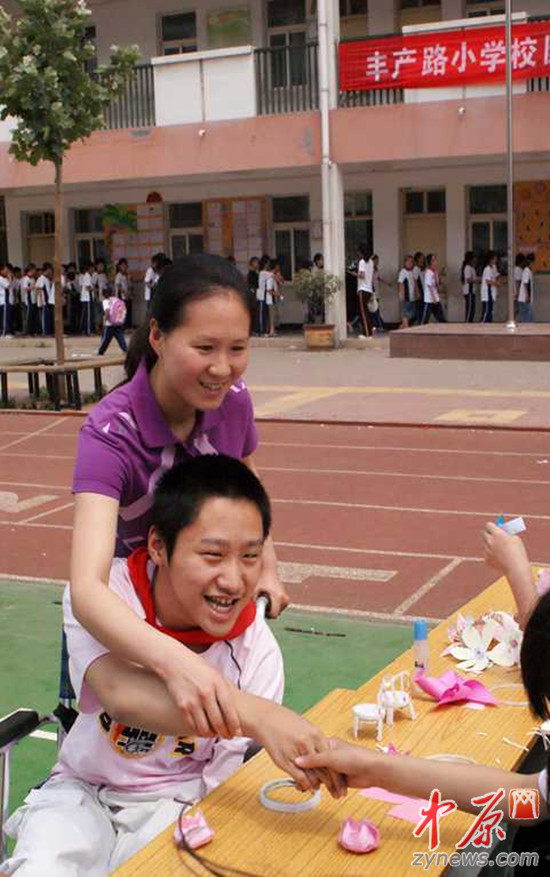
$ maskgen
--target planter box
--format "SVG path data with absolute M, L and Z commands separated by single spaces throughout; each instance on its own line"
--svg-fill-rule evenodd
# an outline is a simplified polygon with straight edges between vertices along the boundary
M 303 326 L 306 348 L 311 349 L 331 349 L 335 347 L 335 327 L 331 324 L 307 324 Z

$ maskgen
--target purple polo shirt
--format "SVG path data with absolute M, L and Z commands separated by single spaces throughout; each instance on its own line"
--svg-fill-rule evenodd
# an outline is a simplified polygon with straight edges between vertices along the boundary
M 120 501 L 115 556 L 126 556 L 146 538 L 154 488 L 162 473 L 187 456 L 221 453 L 241 459 L 253 453 L 258 443 L 252 402 L 244 381 L 232 386 L 218 409 L 199 413 L 193 431 L 184 443 L 173 435 L 152 391 L 146 368 L 142 362 L 133 379 L 112 392 L 96 405 L 80 431 L 73 483 L 73 493 L 88 492 L 108 496 Z

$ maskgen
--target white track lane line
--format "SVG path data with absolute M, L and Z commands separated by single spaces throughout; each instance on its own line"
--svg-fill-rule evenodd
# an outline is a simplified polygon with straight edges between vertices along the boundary
M 403 615 L 424 596 L 439 584 L 455 569 L 461 564 L 462 560 L 459 558 L 455 558 L 439 571 L 394 609 L 395 615 Z
M 260 472 L 302 473 L 315 474 L 329 474 L 333 475 L 381 477 L 412 478 L 427 480 L 460 481 L 506 484 L 539 485 L 550 485 L 550 480 L 545 481 L 537 479 L 509 479 L 469 476 L 426 474 L 372 470 L 348 470 L 298 467 L 294 468 L 286 467 L 274 467 L 259 465 Z
M 18 522 L 21 524 L 29 524 L 49 515 L 55 514 L 64 510 L 74 507 L 74 500 L 61 506 L 45 511 L 21 521 Z
M 350 503 L 331 501 L 276 498 L 271 498 L 272 504 L 278 504 L 312 506 L 376 510 L 400 513 L 429 514 L 455 516 L 483 517 L 489 520 L 495 519 L 500 515 L 529 518 L 531 520 L 550 520 L 550 515 L 531 514 L 517 510 L 483 511 L 484 512 L 461 510 L 392 506 L 358 503 Z
M 45 433 L 52 429 L 57 425 L 63 423 L 63 419 L 58 419 L 47 425 L 41 429 L 37 430 L 11 442 L 4 446 L 0 447 L 0 453 L 4 453 L 7 449 L 20 444 L 32 438 L 36 437 Z
M 308 450 L 313 448 L 355 451 L 378 451 L 382 452 L 395 451 L 431 454 L 436 453 L 455 455 L 503 456 L 545 458 L 544 452 L 492 451 L 465 449 L 455 449 L 383 445 L 357 445 L 310 443 L 274 442 L 262 440 L 259 445 L 259 451 L 264 447 L 302 448 Z

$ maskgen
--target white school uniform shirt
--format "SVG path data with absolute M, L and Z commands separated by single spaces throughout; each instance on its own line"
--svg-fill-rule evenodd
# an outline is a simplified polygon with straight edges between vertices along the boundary
M 416 286 L 413 271 L 408 269 L 402 268 L 398 276 L 398 284 L 403 284 L 405 297 L 404 300 L 408 302 L 414 302 L 416 297 Z
M 121 296 L 125 301 L 128 297 L 129 289 L 129 280 L 128 275 L 124 274 L 121 272 L 117 272 L 115 279 L 115 292 Z
M 427 268 L 424 275 L 424 303 L 438 303 L 440 300 L 438 289 L 438 280 L 436 272 L 432 268 Z
M 491 292 L 492 300 L 495 301 L 497 296 L 497 292 L 496 288 L 491 286 L 491 282 L 494 282 L 498 276 L 496 266 L 487 265 L 483 271 L 481 283 L 481 302 L 489 302 L 489 292 Z
M 467 295 L 474 291 L 474 284 L 476 277 L 476 273 L 474 268 L 470 265 L 466 265 L 464 269 L 464 280 L 462 286 L 462 291 L 464 295 Z
M 93 278 L 90 272 L 85 272 L 82 278 L 81 286 L 80 291 L 80 302 L 90 302 L 94 284 L 93 283 Z
M 363 292 L 374 293 L 374 264 L 372 259 L 366 260 L 360 258 L 357 269 L 358 273 L 357 284 L 357 292 Z M 361 274 L 365 275 L 362 277 L 358 276 Z
M 423 299 L 424 281 L 424 273 L 417 264 L 411 269 L 416 283 L 416 286 L 421 298 Z
M 27 275 L 24 275 L 21 280 L 21 291 L 23 304 L 27 306 L 31 304 L 36 304 L 36 287 L 35 279 Z
M 10 282 L 5 276 L 0 276 L 0 306 L 4 306 L 6 303 L 7 295 L 9 295 L 9 290 Z
M 147 270 L 145 275 L 144 282 L 144 295 L 145 301 L 150 301 L 152 293 L 158 282 L 159 276 L 151 265 Z
M 109 717 L 85 681 L 85 674 L 92 663 L 109 651 L 83 628 L 73 615 L 68 587 L 63 600 L 64 623 L 67 639 L 71 680 L 79 701 L 80 713 L 63 744 L 53 774 L 74 777 L 97 786 L 105 786 L 116 791 L 132 793 L 147 792 L 163 797 L 174 797 L 184 783 L 189 797 L 188 784 L 193 784 L 193 797 L 201 797 L 216 787 L 239 767 L 250 740 L 242 737 L 230 740 L 167 736 L 151 733 L 116 722 Z M 200 656 L 232 683 L 242 690 L 281 703 L 284 685 L 283 663 L 279 646 L 264 619 L 258 617 L 239 637 L 227 642 L 216 642 Z M 142 620 L 145 613 L 132 584 L 126 559 L 114 558 L 108 587 Z M 150 579 L 155 568 L 149 562 L 148 570 Z
M 516 298 L 519 293 L 519 289 L 518 284 L 521 284 L 523 272 L 523 269 L 519 266 L 516 265 L 514 268 L 514 286 Z
M 529 267 L 525 267 L 522 272 L 521 281 L 518 296 L 518 302 L 524 303 L 533 301 L 533 275 L 531 270 Z
M 9 292 L 9 302 L 11 306 L 15 305 L 18 301 L 18 295 L 20 291 L 21 287 L 21 279 L 13 277 L 10 283 Z
M 95 284 L 97 288 L 100 301 L 102 301 L 103 293 L 108 285 L 108 278 L 106 273 L 102 272 L 95 275 L 96 280 Z
M 41 275 L 36 282 L 36 287 L 38 290 L 42 290 L 43 296 L 43 305 L 49 304 L 54 306 L 55 302 L 55 290 L 53 280 L 51 280 L 44 275 Z
M 259 274 L 259 279 L 257 293 L 256 292 L 257 301 L 263 302 L 267 305 L 273 305 L 273 295 L 276 284 L 272 271 L 262 270 Z

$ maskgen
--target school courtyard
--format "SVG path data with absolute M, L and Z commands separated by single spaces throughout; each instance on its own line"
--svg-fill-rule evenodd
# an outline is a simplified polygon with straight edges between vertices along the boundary
M 254 347 L 247 379 L 256 405 L 260 437 L 258 463 L 274 503 L 274 535 L 281 567 L 294 606 L 272 625 L 284 652 L 287 671 L 286 703 L 303 711 L 333 688 L 355 688 L 412 644 L 412 618 L 423 617 L 433 624 L 444 619 L 497 578 L 483 563 L 480 532 L 484 523 L 501 515 L 523 516 L 527 523 L 526 544 L 534 563 L 547 561 L 550 401 L 546 363 L 507 363 L 389 359 L 387 338 L 377 338 L 366 348 L 313 353 L 304 350 L 298 334 Z M 0 570 L 0 716 L 21 705 L 48 712 L 56 705 L 62 589 L 68 577 L 72 514 L 71 478 L 77 435 L 85 414 L 0 411 L 0 530 L 3 549 Z M 53 762 L 55 749 L 53 729 L 23 743 L 16 751 L 12 807 Z M 92 353 L 96 339 L 73 339 L 68 356 Z M 27 342 L 23 356 L 47 356 L 49 342 Z M 21 345 L 8 341 L 2 345 L 2 361 L 22 357 Z M 103 371 L 108 387 L 122 378 L 120 367 Z M 13 386 L 17 397 L 25 391 L 25 375 Z

